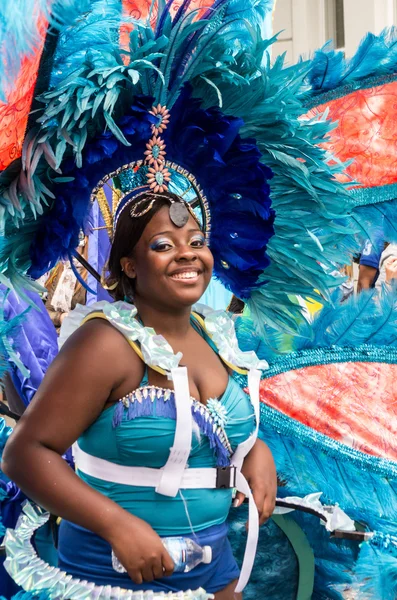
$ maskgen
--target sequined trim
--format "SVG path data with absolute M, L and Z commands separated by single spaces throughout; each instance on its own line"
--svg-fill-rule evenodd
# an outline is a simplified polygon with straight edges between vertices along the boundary
M 340 442 L 328 437 L 268 406 L 261 402 L 260 411 L 260 422 L 264 428 L 270 427 L 282 435 L 296 439 L 302 444 L 318 452 L 322 452 L 339 460 L 345 460 L 357 466 L 361 469 L 370 471 L 382 476 L 397 479 L 397 463 L 386 459 L 365 454 Z
M 355 80 L 346 85 L 337 87 L 331 90 L 322 93 L 318 93 L 314 96 L 312 96 L 302 103 L 307 110 L 318 107 L 352 93 L 358 90 L 367 89 L 384 85 L 397 80 L 397 74 L 393 73 L 394 74 L 382 75 L 377 75 L 364 80 L 360 79 Z
M 397 348 L 393 348 L 389 346 L 376 346 L 363 344 L 359 346 L 350 348 L 346 347 L 323 347 L 298 351 L 280 359 L 270 365 L 268 370 L 263 372 L 263 378 L 269 378 L 282 373 L 310 366 L 320 365 L 333 363 L 354 362 L 369 362 L 392 363 L 397 364 Z
M 154 406 L 156 406 L 156 416 L 161 416 L 174 419 L 176 418 L 175 400 L 175 395 L 173 390 L 163 388 L 155 386 L 144 386 L 126 395 L 118 401 L 114 409 L 113 422 L 113 427 L 119 426 L 123 419 L 132 420 L 139 417 L 148 416 L 152 416 L 154 412 Z M 191 396 L 192 410 L 192 415 L 203 434 L 207 435 L 210 440 L 211 447 L 215 449 L 220 466 L 226 466 L 229 462 L 230 456 L 233 452 L 226 433 L 222 424 L 212 415 L 210 410 L 203 404 Z
M 389 184 L 368 188 L 363 188 L 359 187 L 348 191 L 351 196 L 350 201 L 350 207 L 371 205 L 397 199 L 397 184 Z
M 201 588 L 195 591 L 170 593 L 148 591 L 144 592 L 135 592 L 118 587 L 102 586 L 75 578 L 58 568 L 52 567 L 38 557 L 30 541 L 34 532 L 49 520 L 49 515 L 38 508 L 36 509 L 27 501 L 23 507 L 23 511 L 14 530 L 8 529 L 4 540 L 5 544 L 7 557 L 4 564 L 5 569 L 18 585 L 28 592 L 48 591 L 50 597 L 59 600 L 188 600 L 210 600 L 214 598 L 213 594 L 208 594 Z

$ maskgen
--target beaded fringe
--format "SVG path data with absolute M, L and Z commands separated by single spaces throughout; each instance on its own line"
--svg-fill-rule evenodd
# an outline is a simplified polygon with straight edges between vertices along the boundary
M 140 417 L 147 417 L 154 416 L 168 418 L 175 420 L 176 416 L 175 396 L 173 390 L 168 390 L 154 386 L 145 386 L 123 397 L 116 405 L 114 410 L 112 424 L 113 428 L 117 427 L 124 421 L 130 421 Z M 206 406 L 191 397 L 192 406 L 191 408 L 193 418 L 200 430 L 208 439 L 212 450 L 214 450 L 217 460 L 217 465 L 222 467 L 230 465 L 230 458 L 232 451 L 231 447 L 224 429 L 215 422 Z

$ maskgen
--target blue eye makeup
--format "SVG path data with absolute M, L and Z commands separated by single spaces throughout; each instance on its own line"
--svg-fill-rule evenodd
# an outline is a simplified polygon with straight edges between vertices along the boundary
M 161 251 L 173 246 L 169 239 L 165 238 L 160 238 L 156 240 L 150 245 L 150 249 L 156 251 Z
M 190 244 L 193 245 L 198 246 L 196 245 L 203 246 L 205 245 L 205 240 L 204 236 L 200 235 L 196 235 L 191 239 Z

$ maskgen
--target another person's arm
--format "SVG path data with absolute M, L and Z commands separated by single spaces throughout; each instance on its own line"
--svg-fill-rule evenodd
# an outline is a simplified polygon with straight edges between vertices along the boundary
M 357 290 L 359 293 L 363 290 L 372 288 L 378 274 L 378 269 L 374 267 L 362 264 L 360 264 L 359 268 L 359 272 Z
M 379 265 L 384 245 L 384 240 L 383 236 L 374 234 L 374 244 L 369 240 L 364 244 L 359 263 L 359 271 L 357 291 L 360 292 L 361 290 L 373 288 L 379 273 Z
M 172 572 L 173 563 L 163 546 L 159 537 L 148 524 L 127 512 L 118 505 L 83 482 L 64 461 L 61 456 L 99 416 L 112 392 L 122 385 L 127 373 L 136 368 L 138 386 L 140 378 L 141 363 L 132 351 L 123 352 L 124 341 L 119 333 L 106 323 L 98 320 L 88 323 L 73 335 L 51 366 L 33 401 L 17 425 L 6 446 L 2 465 L 3 471 L 31 498 L 49 511 L 92 531 L 108 541 L 134 581 L 138 583 L 151 580 Z
M 397 257 L 389 257 L 391 258 L 387 259 L 384 265 L 385 267 L 385 279 L 386 283 L 391 284 L 395 284 L 397 280 Z

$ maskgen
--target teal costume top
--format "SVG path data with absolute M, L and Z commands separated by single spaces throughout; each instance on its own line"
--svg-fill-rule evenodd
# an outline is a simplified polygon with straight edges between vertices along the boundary
M 127 466 L 161 468 L 166 462 L 173 443 L 176 425 L 174 391 L 148 386 L 146 376 L 139 389 L 133 392 L 113 406 L 103 411 L 96 421 L 79 437 L 78 446 L 86 453 L 111 462 Z M 130 486 L 98 479 L 78 471 L 79 476 L 91 486 L 114 501 L 126 510 L 149 523 L 160 536 L 185 534 L 202 530 L 225 521 L 230 507 L 232 489 L 180 489 L 176 497 L 169 497 L 158 493 L 152 488 L 139 486 L 139 480 Z M 192 445 L 188 461 L 188 468 L 204 467 L 227 466 L 230 458 L 237 446 L 251 435 L 255 427 L 254 413 L 250 400 L 233 377 L 229 376 L 227 387 L 221 398 L 207 400 L 207 406 L 191 398 L 194 423 Z M 214 345 L 202 329 L 192 319 L 192 323 L 214 349 Z

